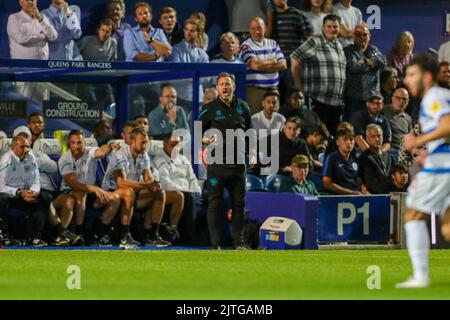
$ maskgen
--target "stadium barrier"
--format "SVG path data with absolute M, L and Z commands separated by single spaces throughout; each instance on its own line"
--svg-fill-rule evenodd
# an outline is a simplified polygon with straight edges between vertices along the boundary
M 299 224 L 303 231 L 303 237 L 300 249 L 318 249 L 319 244 L 341 243 L 358 244 L 376 244 L 397 245 L 401 243 L 402 233 L 402 217 L 405 211 L 405 194 L 358 196 L 321 196 L 317 197 L 291 193 L 255 192 L 247 192 L 246 201 L 248 212 L 248 218 L 263 223 L 267 218 L 275 216 L 293 219 Z

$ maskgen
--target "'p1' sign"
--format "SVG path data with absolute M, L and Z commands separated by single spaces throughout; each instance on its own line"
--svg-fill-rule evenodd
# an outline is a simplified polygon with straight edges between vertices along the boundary
M 319 198 L 318 231 L 318 242 L 387 242 L 389 238 L 390 208 L 390 198 L 386 195 L 381 196 L 323 196 Z
M 340 237 L 344 235 L 344 225 L 352 224 L 355 221 L 357 213 L 363 215 L 363 234 L 367 236 L 369 233 L 369 213 L 370 203 L 366 202 L 361 208 L 356 209 L 355 205 L 349 202 L 342 202 L 338 204 L 337 227 L 337 233 Z M 348 216 L 345 216 L 346 212 L 349 212 Z

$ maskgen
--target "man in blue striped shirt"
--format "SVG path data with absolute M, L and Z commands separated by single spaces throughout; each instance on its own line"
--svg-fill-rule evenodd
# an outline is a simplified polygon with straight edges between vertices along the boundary
M 275 40 L 265 38 L 266 28 L 264 22 L 261 18 L 257 17 L 251 21 L 249 30 L 251 37 L 242 43 L 241 50 L 241 59 L 248 67 L 246 83 L 247 87 L 246 93 L 248 102 L 251 108 L 252 115 L 261 111 L 261 104 L 264 94 L 268 91 L 274 91 L 278 92 L 279 76 L 278 72 L 287 69 L 286 60 L 279 46 Z
M 162 61 L 172 53 L 172 49 L 167 40 L 163 30 L 158 28 L 154 28 L 151 26 L 152 14 L 152 10 L 149 4 L 145 2 L 136 2 L 134 13 L 136 22 L 139 24 L 130 30 L 126 30 L 124 36 L 124 49 L 126 56 L 126 61 Z

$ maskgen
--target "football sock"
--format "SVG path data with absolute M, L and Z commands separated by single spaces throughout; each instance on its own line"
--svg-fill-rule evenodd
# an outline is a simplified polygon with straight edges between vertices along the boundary
M 426 222 L 422 220 L 416 220 L 405 223 L 406 241 L 409 255 L 411 260 L 414 273 L 414 278 L 421 280 L 428 279 L 428 256 L 430 248 L 430 240 Z

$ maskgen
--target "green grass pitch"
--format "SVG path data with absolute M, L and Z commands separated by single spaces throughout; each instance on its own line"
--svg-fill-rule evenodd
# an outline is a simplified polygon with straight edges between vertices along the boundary
M 433 250 L 430 255 L 430 269 L 432 284 L 428 289 L 394 289 L 395 283 L 405 280 L 412 271 L 406 250 L 362 250 L 286 251 L 200 251 L 137 251 L 133 252 L 113 251 L 90 251 L 0 250 L 0 299 L 189 299 L 450 299 L 450 250 Z M 81 290 L 67 290 L 66 281 L 69 276 L 66 272 L 69 265 L 78 265 L 81 271 Z M 367 267 L 375 264 L 381 268 L 381 290 L 368 290 L 367 285 Z

